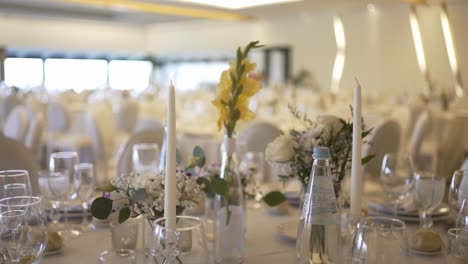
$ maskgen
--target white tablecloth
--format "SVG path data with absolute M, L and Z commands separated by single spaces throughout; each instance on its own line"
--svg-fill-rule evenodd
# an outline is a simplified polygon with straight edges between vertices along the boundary
M 295 242 L 285 239 L 278 235 L 276 228 L 279 224 L 295 220 L 299 218 L 299 214 L 297 210 L 293 210 L 290 214 L 282 216 L 276 215 L 272 215 L 263 208 L 261 209 L 249 209 L 247 213 L 247 231 L 245 249 L 245 264 L 282 264 L 295 263 Z M 96 263 L 98 254 L 102 251 L 111 248 L 110 233 L 109 229 L 104 228 L 84 234 L 67 242 L 63 252 L 56 255 L 48 256 L 44 257 L 41 263 L 46 264 L 67 264 Z M 434 256 L 417 256 L 413 255 L 406 258 L 404 263 L 415 264 L 434 264 L 445 263 L 445 256 L 442 254 Z M 142 263 L 146 264 L 146 260 L 141 251 L 141 246 L 137 251 L 138 258 L 137 263 Z M 209 246 L 212 250 L 213 243 L 209 241 Z M 388 263 L 392 263 L 390 259 Z

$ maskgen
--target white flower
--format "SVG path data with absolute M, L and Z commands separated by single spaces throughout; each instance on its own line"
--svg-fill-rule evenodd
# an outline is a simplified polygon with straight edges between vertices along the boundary
M 266 159 L 272 161 L 280 162 L 284 162 L 288 161 L 292 158 L 294 154 L 293 143 L 292 139 L 289 136 L 283 135 L 277 138 L 267 146 L 266 151 Z
M 333 115 L 320 115 L 317 119 L 318 126 L 322 128 L 323 128 L 324 137 L 325 136 L 329 136 L 331 132 L 335 135 L 342 129 L 343 125 L 338 117 L 337 117 Z

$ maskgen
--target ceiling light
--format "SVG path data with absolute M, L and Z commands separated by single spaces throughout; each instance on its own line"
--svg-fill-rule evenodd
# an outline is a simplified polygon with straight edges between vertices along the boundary
M 302 0 L 178 0 L 178 1 L 210 6 L 228 9 L 241 9 L 259 6 L 270 5 L 285 3 L 290 3 L 304 1 Z

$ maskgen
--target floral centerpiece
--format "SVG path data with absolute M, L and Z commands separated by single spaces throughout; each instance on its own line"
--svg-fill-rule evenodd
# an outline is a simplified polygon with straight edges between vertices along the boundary
M 91 209 L 92 216 L 101 220 L 110 219 L 122 223 L 131 217 L 136 217 L 144 214 L 150 222 L 164 216 L 164 193 L 165 171 L 164 170 L 154 173 L 136 173 L 124 174 L 114 179 L 110 185 L 98 188 L 104 192 L 103 196 L 95 199 L 92 204 Z M 197 202 L 207 187 L 204 181 L 199 181 L 200 177 L 196 176 L 196 171 L 203 167 L 205 162 L 205 158 L 203 150 L 197 146 L 193 152 L 193 156 L 189 161 L 185 169 L 178 169 L 176 173 L 176 181 L 177 213 L 180 214 L 185 209 L 195 206 Z
M 331 157 L 330 162 L 334 185 L 335 193 L 337 197 L 341 194 L 341 183 L 351 166 L 352 146 L 352 133 L 353 127 L 352 123 L 332 115 L 324 115 L 318 116 L 316 120 L 309 119 L 306 114 L 298 112 L 294 109 L 290 108 L 292 115 L 304 124 L 304 128 L 300 130 L 296 129 L 289 130 L 287 134 L 281 135 L 268 145 L 266 151 L 266 158 L 270 163 L 288 168 L 283 176 L 285 179 L 290 178 L 297 177 L 306 189 L 308 183 L 313 163 L 312 153 L 314 146 L 321 146 L 330 148 Z M 363 128 L 362 138 L 364 139 L 373 129 L 366 130 Z M 373 154 L 362 159 L 362 163 L 364 164 L 373 158 Z

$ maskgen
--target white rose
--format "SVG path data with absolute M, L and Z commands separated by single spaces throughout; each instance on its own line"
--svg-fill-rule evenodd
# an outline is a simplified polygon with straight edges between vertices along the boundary
M 266 151 L 266 156 L 267 160 L 280 162 L 284 162 L 288 161 L 293 157 L 294 153 L 293 144 L 292 139 L 288 136 L 282 135 L 277 138 L 267 146 Z
M 343 125 L 338 117 L 331 115 L 322 115 L 317 118 L 317 122 L 319 126 L 323 127 L 323 132 L 325 136 L 329 135 L 331 131 L 335 135 L 342 129 Z

